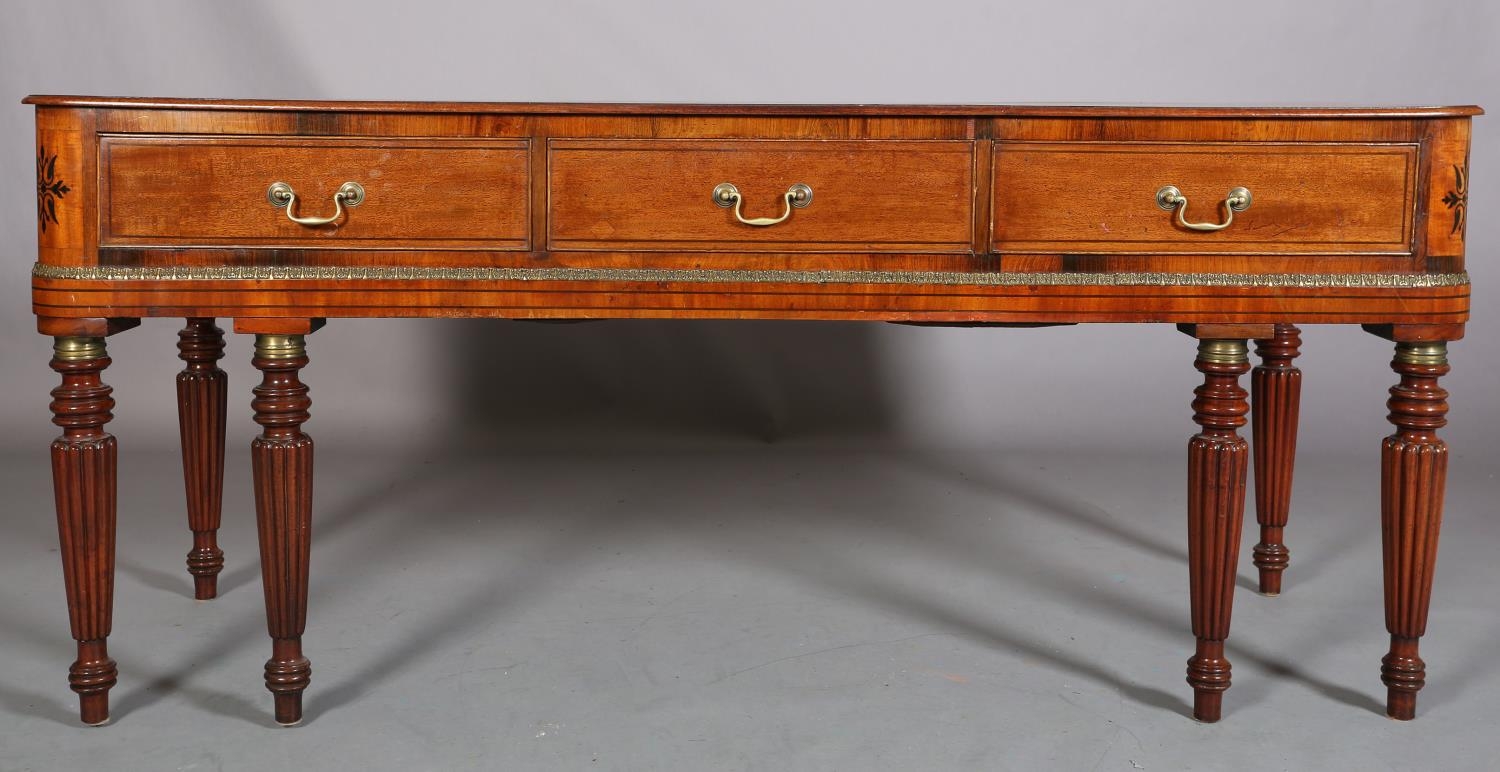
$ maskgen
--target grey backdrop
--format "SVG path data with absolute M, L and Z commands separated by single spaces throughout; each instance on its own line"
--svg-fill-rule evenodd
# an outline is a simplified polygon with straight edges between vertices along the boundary
M 1492 0 L 1464 2 L 816 2 L 547 3 L 341 2 L 0 2 L 0 238 L 8 247 L 0 325 L 0 763 L 6 769 L 1336 769 L 1492 769 L 1495 755 L 1496 525 L 1497 226 L 1500 116 L 1476 120 L 1468 245 L 1477 309 L 1467 340 L 1455 345 L 1448 514 L 1420 720 L 1406 726 L 1382 719 L 1379 538 L 1373 528 L 1390 345 L 1352 328 L 1307 328 L 1303 443 L 1291 531 L 1289 593 L 1275 600 L 1252 595 L 1246 526 L 1224 723 L 1193 724 L 1181 664 L 1191 647 L 1182 538 L 1182 446 L 1191 432 L 1192 342 L 1165 325 L 955 331 L 847 323 L 610 322 L 558 326 L 492 321 L 338 320 L 311 338 L 312 423 L 320 447 L 308 649 L 315 671 L 304 729 L 273 735 L 260 671 L 266 652 L 249 488 L 248 341 L 231 341 L 232 412 L 220 600 L 191 604 L 172 404 L 176 322 L 156 319 L 111 340 L 122 476 L 112 729 L 82 732 L 62 675 L 71 656 L 50 511 L 47 340 L 32 331 L 27 269 L 34 258 L 32 114 L 18 100 L 29 92 L 300 98 L 855 102 L 1475 103 L 1500 109 L 1500 11 Z M 517 451 L 467 459 L 453 448 Z
M 420 2 L 305 3 L 282 0 L 262 3 L 142 2 L 12 3 L 0 29 L 0 235 L 10 251 L 0 311 L 0 444 L 35 449 L 38 474 L 52 429 L 46 418 L 48 341 L 32 332 L 27 271 L 34 255 L 32 111 L 17 102 L 28 93 L 341 99 L 701 101 L 728 102 L 1054 102 L 1431 104 L 1476 103 L 1500 108 L 1500 9 L 1488 0 L 1453 2 L 1258 0 L 1252 3 L 1084 2 L 671 2 Z M 497 321 L 336 321 L 311 339 L 314 433 L 326 448 L 467 442 L 479 445 L 779 441 L 881 442 L 962 448 L 1180 443 L 1189 432 L 1192 344 L 1166 326 L 1096 326 L 1029 331 L 920 329 L 861 324 L 621 322 L 549 327 Z M 1493 262 L 1499 118 L 1476 120 L 1468 249 L 1477 307 L 1467 340 L 1452 348 L 1454 425 L 1447 434 L 1462 459 L 1454 473 L 1492 473 L 1499 405 L 1493 396 L 1500 355 Z M 1370 452 L 1382 434 L 1389 345 L 1350 327 L 1306 329 L 1304 448 Z M 175 321 L 155 320 L 111 340 L 115 363 L 108 375 L 120 403 L 113 429 L 126 448 L 174 445 Z M 248 441 L 248 344 L 231 341 L 232 444 Z

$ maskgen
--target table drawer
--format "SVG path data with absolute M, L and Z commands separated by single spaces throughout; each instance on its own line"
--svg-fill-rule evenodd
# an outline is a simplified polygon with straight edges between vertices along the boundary
M 677 251 L 964 252 L 972 249 L 974 222 L 974 158 L 972 142 L 881 140 L 837 141 L 724 140 L 553 140 L 549 147 L 549 244 L 552 249 Z M 727 182 L 740 192 L 738 216 L 731 199 L 715 199 L 714 191 Z M 810 192 L 791 206 L 786 195 L 794 185 L 804 185 Z M 775 224 L 747 225 L 738 218 L 765 223 L 787 216 Z
M 183 245 L 306 248 L 528 249 L 529 243 L 529 143 L 525 140 L 361 139 L 107 136 L 101 140 L 101 246 Z M 336 213 L 334 196 L 347 181 L 363 188 L 363 200 L 327 225 L 303 225 L 289 220 L 288 213 L 304 218 L 326 218 Z M 268 188 L 277 181 L 289 185 L 296 195 L 291 206 L 276 207 L 268 198 Z
M 992 250 L 1000 252 L 1064 253 L 1365 254 L 1406 254 L 1411 252 L 1418 146 L 1411 144 L 1372 144 L 997 142 L 994 150 Z M 1232 224 L 1220 230 L 1194 230 L 1179 223 L 1179 214 L 1190 224 L 1221 225 L 1232 212 L 1226 203 L 1230 190 L 1242 187 L 1251 192 L 1249 207 L 1233 213 Z M 1187 206 L 1164 210 L 1158 202 L 1158 190 L 1170 184 L 1188 199 Z

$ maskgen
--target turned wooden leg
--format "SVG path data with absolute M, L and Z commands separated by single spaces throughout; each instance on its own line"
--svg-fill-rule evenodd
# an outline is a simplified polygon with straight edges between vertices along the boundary
M 1409 720 L 1415 717 L 1416 695 L 1425 683 L 1425 664 L 1418 654 L 1418 639 L 1425 634 L 1443 506 L 1448 447 L 1435 431 L 1446 424 L 1447 392 L 1438 385 L 1438 379 L 1449 372 L 1445 341 L 1397 344 L 1392 367 L 1401 379 L 1390 391 L 1388 419 L 1397 430 L 1383 442 L 1381 505 L 1386 626 L 1392 638 L 1389 652 L 1382 660 L 1382 680 L 1388 688 L 1387 714 L 1394 719 Z
M 1289 563 L 1289 550 L 1284 544 L 1283 530 L 1288 522 L 1297 434 L 1302 371 L 1292 363 L 1300 352 L 1300 329 L 1291 325 L 1276 325 L 1273 338 L 1256 340 L 1256 353 L 1261 359 L 1251 376 L 1253 449 L 1257 520 L 1260 527 L 1260 539 L 1253 549 L 1253 561 L 1259 572 L 1260 593 L 1275 596 L 1281 592 L 1282 576 Z
M 276 722 L 285 725 L 297 724 L 302 718 L 302 695 L 310 681 L 310 661 L 302 655 L 301 638 L 306 625 L 311 520 L 313 440 L 300 429 L 309 416 L 308 388 L 299 379 L 299 370 L 307 364 L 303 335 L 257 334 L 253 364 L 263 375 L 262 383 L 253 390 L 254 419 L 263 430 L 252 442 L 253 479 L 269 635 L 272 639 L 272 655 L 265 665 L 265 683 L 274 696 Z
M 227 374 L 217 365 L 224 352 L 223 331 L 215 326 L 212 318 L 190 318 L 179 334 L 179 357 L 186 363 L 176 380 L 182 453 L 189 525 L 193 534 L 193 546 L 187 557 L 187 569 L 194 579 L 195 597 L 201 601 L 217 596 L 217 578 L 224 565 L 223 553 L 217 543 L 217 532 L 221 523 L 227 395 Z
M 1200 340 L 1195 367 L 1204 374 L 1205 383 L 1195 389 L 1194 419 L 1202 430 L 1190 439 L 1188 451 L 1188 525 L 1192 631 L 1198 640 L 1195 655 L 1188 661 L 1187 680 L 1194 690 L 1194 718 L 1210 723 L 1220 719 L 1223 692 L 1230 686 L 1230 664 L 1224 655 L 1224 644 L 1229 632 L 1250 447 L 1235 431 L 1246 423 L 1247 392 L 1238 385 L 1238 378 L 1250 369 L 1245 340 L 1209 340 Z
M 85 724 L 100 725 L 109 720 L 108 693 L 117 681 L 116 663 L 108 656 L 106 642 L 111 629 L 115 555 L 117 450 L 115 438 L 103 430 L 114 405 L 111 388 L 102 382 L 101 373 L 110 364 L 103 337 L 56 337 L 51 367 L 62 376 L 62 384 L 51 392 L 53 420 L 64 432 L 50 445 L 61 551 L 72 636 L 77 642 L 77 658 L 69 670 L 70 687 L 80 696 L 80 717 Z

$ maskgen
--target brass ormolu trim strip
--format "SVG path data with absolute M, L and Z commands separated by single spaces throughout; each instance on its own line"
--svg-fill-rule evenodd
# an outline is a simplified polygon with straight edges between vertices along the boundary
M 262 359 L 279 360 L 295 359 L 306 355 L 305 336 L 300 334 L 257 334 L 255 338 L 255 356 Z
M 1407 364 L 1423 366 L 1444 366 L 1448 364 L 1447 353 L 1447 346 L 1445 341 L 1425 341 L 1423 342 L 1404 342 L 1396 344 L 1395 361 Z
M 104 337 L 82 336 L 59 336 L 54 338 L 54 356 L 58 361 L 73 362 L 86 361 L 100 359 L 108 356 Z
M 1233 364 L 1248 363 L 1249 350 L 1246 341 L 1241 339 L 1206 339 L 1200 341 L 1198 347 L 1198 359 L 1202 361 L 1217 364 Z
M 157 280 L 334 280 L 543 281 L 601 281 L 663 283 L 907 284 L 1001 286 L 1213 286 L 1323 288 L 1421 288 L 1469 285 L 1468 273 L 1392 274 L 1271 274 L 1129 272 L 1114 273 L 893 271 L 556 268 L 370 266 L 65 266 L 35 264 L 32 276 L 45 279 L 111 281 Z

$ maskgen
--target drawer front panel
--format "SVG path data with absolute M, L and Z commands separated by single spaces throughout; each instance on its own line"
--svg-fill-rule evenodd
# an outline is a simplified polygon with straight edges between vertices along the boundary
M 1068 253 L 1343 254 L 1407 254 L 1411 253 L 1418 148 L 1412 144 L 1090 143 L 1001 142 L 994 151 L 992 251 L 1001 252 Z M 1158 206 L 1156 192 L 1165 185 L 1175 186 L 1189 200 L 1184 216 L 1189 223 L 1222 223 L 1229 210 L 1224 204 L 1231 188 L 1244 187 L 1252 193 L 1250 207 L 1234 213 L 1231 226 L 1211 233 L 1187 229 L 1177 223 L 1177 213 Z
M 671 251 L 969 252 L 972 248 L 974 224 L 974 145 L 970 141 L 554 140 L 549 145 L 549 245 L 552 249 Z M 714 188 L 727 182 L 740 190 L 744 219 L 780 217 L 786 210 L 785 193 L 796 183 L 811 187 L 812 199 L 778 224 L 758 227 L 738 222 L 734 210 L 715 204 Z
M 110 136 L 101 139 L 101 246 L 243 246 L 249 248 L 308 248 L 527 249 L 529 245 L 529 143 L 524 140 L 423 140 Z M 311 227 L 289 221 L 286 208 L 273 207 L 266 193 L 274 182 L 285 182 L 296 192 L 295 214 L 301 217 L 326 217 L 335 213 L 334 195 L 345 182 L 357 182 L 365 191 L 364 200 L 332 224 Z

